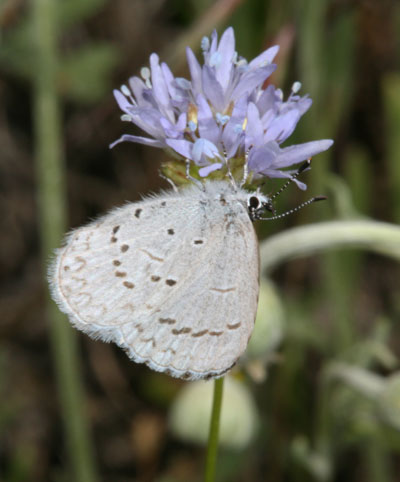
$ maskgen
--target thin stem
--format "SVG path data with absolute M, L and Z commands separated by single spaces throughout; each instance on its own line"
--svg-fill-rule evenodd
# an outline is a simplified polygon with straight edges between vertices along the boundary
M 214 482 L 215 480 L 216 465 L 218 448 L 219 431 L 221 410 L 223 394 L 223 384 L 224 378 L 220 378 L 214 381 L 214 390 L 212 410 L 207 450 L 205 474 L 205 482 Z
M 35 150 L 38 191 L 38 204 L 41 244 L 44 272 L 55 248 L 59 246 L 66 226 L 65 183 L 63 160 L 60 112 L 56 87 L 57 51 L 56 0 L 35 0 L 32 5 L 33 39 L 36 49 L 36 65 L 34 83 L 34 104 Z M 80 482 L 94 482 L 96 479 L 90 439 L 88 433 L 87 423 L 75 334 L 63 316 L 54 304 L 48 300 L 47 312 L 52 350 L 66 437 L 66 445 L 72 468 L 73 474 L 69 474 L 68 479 Z

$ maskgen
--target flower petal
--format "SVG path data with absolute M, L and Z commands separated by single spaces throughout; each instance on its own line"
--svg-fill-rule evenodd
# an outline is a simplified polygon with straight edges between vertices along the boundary
M 222 143 L 226 150 L 226 155 L 228 159 L 235 156 L 240 145 L 245 136 L 245 133 L 243 129 L 244 121 L 247 114 L 248 96 L 245 95 L 237 101 L 233 109 L 232 114 L 228 122 L 225 126 L 222 133 Z
M 197 164 L 201 165 L 207 159 L 212 159 L 216 157 L 219 158 L 220 156 L 218 148 L 211 142 L 206 139 L 199 138 L 201 139 L 197 139 L 193 145 L 192 152 L 192 158 L 195 162 Z
M 246 152 L 251 146 L 258 147 L 263 145 L 263 136 L 264 134 L 258 110 L 254 103 L 250 102 L 248 106 L 247 115 L 246 138 L 245 142 L 245 146 Z
M 190 159 L 193 160 L 192 157 L 192 149 L 193 143 L 189 141 L 182 139 L 176 140 L 178 139 L 166 139 L 166 144 L 170 147 L 175 151 L 186 159 Z
M 213 71 L 209 66 L 205 65 L 202 72 L 202 79 L 204 95 L 206 96 L 215 109 L 217 111 L 222 112 L 224 109 L 224 96 L 223 91 L 221 86 L 217 80 Z
M 249 154 L 248 163 L 249 170 L 258 173 L 263 173 L 267 169 L 272 168 L 275 163 L 276 158 L 280 150 L 277 144 L 272 142 L 267 145 L 265 145 L 251 149 Z
M 120 138 L 109 145 L 110 149 L 111 148 L 115 147 L 119 143 L 128 141 L 129 142 L 134 142 L 154 147 L 165 147 L 165 143 L 161 141 L 155 139 L 151 139 L 143 137 L 124 134 Z
M 114 88 L 113 93 L 115 98 L 121 110 L 125 112 L 129 115 L 131 114 L 130 110 L 129 110 L 132 106 L 131 102 L 129 102 L 125 95 L 122 94 L 119 90 L 115 89 Z
M 135 76 L 129 79 L 129 85 L 135 99 L 139 107 L 149 107 L 154 105 L 145 98 L 144 93 L 149 91 L 149 89 L 139 77 Z
M 133 123 L 146 132 L 152 136 L 160 139 L 164 137 L 164 132 L 160 120 L 162 116 L 156 109 L 140 108 L 132 108 L 130 113 Z
M 212 172 L 221 168 L 222 167 L 222 163 L 215 163 L 208 166 L 200 168 L 198 172 L 201 177 L 205 177 L 209 175 Z
M 182 90 L 176 87 L 175 77 L 173 75 L 171 71 L 166 63 L 162 63 L 161 66 L 162 73 L 167 87 L 171 102 L 173 100 L 175 104 L 184 102 L 187 103 L 188 99 L 188 95 L 183 95 Z
M 198 109 L 198 125 L 200 137 L 207 139 L 215 144 L 219 141 L 220 130 L 214 118 L 213 114 L 209 105 L 203 95 L 199 94 L 197 97 L 196 102 Z
M 275 163 L 275 167 L 280 168 L 287 167 L 301 162 L 306 160 L 330 148 L 333 144 L 333 140 L 325 140 L 313 141 L 311 142 L 295 145 L 281 149 L 281 151 L 276 158 Z
M 194 94 L 202 93 L 202 70 L 200 65 L 192 50 L 188 46 L 186 49 L 186 53 L 188 65 L 191 77 L 192 85 Z
M 246 72 L 242 77 L 238 84 L 234 89 L 232 93 L 232 100 L 236 100 L 246 93 L 250 93 L 259 86 L 274 72 L 276 68 L 276 64 L 272 64 L 265 67 L 250 71 Z
M 221 61 L 219 65 L 216 69 L 216 78 L 224 91 L 226 90 L 229 82 L 231 78 L 231 73 L 233 65 L 232 62 L 235 50 L 235 40 L 233 28 L 229 27 L 230 28 L 226 29 L 221 38 L 217 50 L 221 57 Z
M 285 140 L 291 135 L 295 128 L 301 116 L 297 109 L 293 109 L 285 114 L 277 116 L 275 118 L 266 131 L 264 137 L 264 142 L 268 142 L 274 140 L 281 144 Z
M 272 169 L 265 169 L 262 173 L 262 175 L 271 178 L 282 178 L 287 179 L 292 178 L 293 182 L 302 190 L 306 190 L 307 189 L 307 185 L 297 179 L 293 179 L 293 175 L 298 171 L 283 171 Z
M 277 99 L 275 91 L 275 87 L 273 85 L 269 85 L 262 93 L 258 100 L 256 102 L 258 108 L 261 116 L 262 116 L 268 111 L 272 109 L 277 110 Z
M 272 47 L 271 47 L 253 59 L 249 64 L 249 68 L 252 69 L 262 67 L 266 65 L 271 64 L 279 50 L 280 47 L 277 45 Z
M 174 113 L 170 103 L 170 99 L 167 86 L 159 63 L 159 56 L 153 53 L 150 57 L 151 78 L 152 82 L 152 88 L 154 97 L 156 101 L 160 108 L 161 113 L 166 117 L 172 122 L 174 122 Z
M 165 136 L 169 138 L 176 138 L 181 137 L 183 136 L 183 132 L 186 125 L 186 115 L 187 114 L 183 113 L 179 116 L 178 122 L 176 124 L 172 124 L 169 120 L 165 118 L 161 118 L 160 121 L 165 133 Z

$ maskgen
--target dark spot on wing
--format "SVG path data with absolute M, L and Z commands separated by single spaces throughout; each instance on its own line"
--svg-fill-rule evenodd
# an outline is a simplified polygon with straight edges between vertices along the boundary
M 187 334 L 191 332 L 191 328 L 187 327 L 184 327 L 180 329 L 174 329 L 172 330 L 172 334 L 177 335 L 183 334 Z
M 199 239 L 195 240 L 194 239 L 194 244 L 199 245 L 199 244 L 203 244 L 203 240 Z
M 161 202 L 161 206 L 164 207 L 166 206 L 166 201 L 162 201 L 164 202 Z
M 113 243 L 117 242 L 117 238 L 114 236 L 112 236 L 110 240 L 111 243 Z
M 116 234 L 120 228 L 119 224 L 118 226 L 113 227 L 113 234 Z
M 176 323 L 176 320 L 171 318 L 159 318 L 159 322 L 162 324 L 171 324 L 169 325 Z
M 69 271 L 70 267 L 67 265 L 64 266 L 64 271 Z
M 160 276 L 152 275 L 151 277 L 151 281 L 156 282 L 157 282 L 161 279 Z
M 129 245 L 125 244 L 123 244 L 120 249 L 121 249 L 121 252 L 125 252 L 129 249 Z
M 239 328 L 241 326 L 241 322 L 238 322 L 234 324 L 227 324 L 227 328 L 231 330 L 233 330 Z
M 169 286 L 173 286 L 177 283 L 176 281 L 171 279 L 167 279 L 166 282 L 167 285 Z
M 140 208 L 136 209 L 135 213 L 135 217 L 139 218 L 142 211 L 142 210 L 143 209 Z
M 169 235 L 173 235 L 175 233 L 173 229 L 171 228 L 169 229 L 167 230 L 169 231 L 167 231 Z
M 209 334 L 211 336 L 221 336 L 223 333 L 223 331 L 210 331 Z
M 124 281 L 123 284 L 126 288 L 131 289 L 133 289 L 135 285 L 131 282 L 127 281 Z
M 120 271 L 116 271 L 115 274 L 116 277 L 126 277 L 127 273 L 125 272 Z
M 195 337 L 199 337 L 203 336 L 208 333 L 208 330 L 206 329 L 201 331 L 191 334 L 193 335 L 190 336 Z
M 121 264 L 122 263 L 118 260 L 113 260 L 113 265 L 116 266 L 120 266 Z

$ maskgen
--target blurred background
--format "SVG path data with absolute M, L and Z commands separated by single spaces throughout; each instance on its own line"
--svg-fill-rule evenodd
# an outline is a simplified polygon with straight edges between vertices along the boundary
M 315 157 L 312 170 L 301 178 L 309 185 L 306 194 L 291 186 L 279 199 L 277 207 L 281 212 L 316 194 L 326 194 L 329 199 L 286 219 L 257 226 L 261 240 L 298 225 L 341 219 L 374 219 L 398 224 L 400 220 L 400 3 L 395 0 L 147 0 L 2 0 L 0 4 L 0 255 L 1 277 L 0 322 L 0 479 L 6 482 L 33 481 L 142 481 L 177 482 L 202 480 L 211 385 L 178 381 L 131 362 L 121 350 L 71 331 L 65 321 L 56 322 L 54 306 L 49 308 L 45 269 L 51 249 L 60 243 L 60 233 L 83 224 L 112 207 L 168 185 L 157 175 L 163 151 L 126 142 L 109 151 L 108 145 L 124 133 L 140 133 L 131 125 L 123 122 L 111 92 L 146 65 L 150 54 L 156 51 L 178 76 L 188 76 L 183 47 L 190 44 L 200 59 L 199 44 L 202 36 L 231 25 L 235 28 L 238 52 L 249 60 L 271 45 L 279 44 L 278 69 L 270 80 L 288 94 L 294 81 L 302 81 L 302 94 L 309 93 L 314 102 L 287 144 L 330 138 L 336 141 L 328 153 Z M 226 388 L 217 481 L 330 481 L 394 482 L 400 479 L 400 327 L 399 266 L 393 259 L 365 251 L 343 249 L 280 264 L 263 283 L 257 325 L 259 331 L 240 366 L 228 377 Z M 281 183 L 273 179 L 267 190 L 276 190 Z M 50 164 L 57 157 L 61 171 Z

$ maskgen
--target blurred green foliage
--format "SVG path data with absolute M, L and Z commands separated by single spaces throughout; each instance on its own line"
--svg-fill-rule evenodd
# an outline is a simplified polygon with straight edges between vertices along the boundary
M 109 93 L 112 88 L 111 75 L 118 63 L 117 49 L 109 42 L 99 41 L 93 42 L 89 40 L 75 47 L 60 49 L 58 64 L 57 82 L 60 96 L 74 101 L 78 103 L 94 103 Z M 32 82 L 37 63 L 36 54 L 32 37 L 32 22 L 30 17 L 24 15 L 11 30 L 3 30 L 0 52 L 0 65 L 3 71 L 18 75 Z M 71 31 L 77 28 L 94 15 L 106 4 L 106 0 L 69 0 L 57 2 L 56 10 L 59 39 L 67 38 Z
M 399 374 L 400 332 L 399 266 L 395 261 L 352 248 L 287 263 L 274 271 L 274 305 L 285 323 L 280 347 L 266 341 L 266 353 L 259 354 L 259 367 L 254 359 L 247 359 L 235 375 L 258 405 L 259 429 L 251 445 L 237 452 L 225 448 L 219 461 L 219 481 L 322 482 L 397 482 L 400 471 L 400 403 Z M 293 218 L 258 226 L 261 239 L 296 224 L 325 220 L 379 219 L 398 224 L 400 220 L 400 5 L 394 0 L 380 2 L 335 0 L 268 1 L 252 0 L 228 3 L 223 23 L 235 26 L 238 52 L 250 58 L 275 41 L 282 45 L 276 78 L 286 93 L 294 80 L 300 80 L 315 102 L 289 141 L 293 144 L 321 138 L 335 138 L 335 147 L 315 160 L 307 180 L 311 194 L 327 193 L 330 200 Z M 112 88 L 120 85 L 130 75 L 137 74 L 151 50 L 160 50 L 181 35 L 190 34 L 191 26 L 218 1 L 162 2 L 87 0 L 61 0 L 56 3 L 60 41 L 57 78 L 58 96 L 70 108 L 65 117 L 66 140 L 73 168 L 69 171 L 72 218 L 76 224 L 118 201 L 122 202 L 136 190 L 143 192 L 157 187 L 154 151 L 134 150 L 133 145 L 109 155 L 107 147 L 127 125 L 119 126 L 119 110 L 115 104 L 112 121 L 106 121 Z M 105 481 L 152 480 L 177 482 L 197 479 L 204 452 L 173 437 L 165 427 L 170 407 L 179 395 L 180 383 L 132 364 L 107 346 L 85 341 L 83 356 L 87 381 L 89 416 L 94 427 L 98 463 Z M 44 402 L 33 389 L 25 389 L 26 378 L 10 371 L 15 361 L 8 345 L 27 355 L 21 373 L 32 365 L 41 375 L 50 371 L 41 356 L 48 348 L 44 332 L 26 342 L 26 329 L 43 318 L 43 312 L 30 318 L 32 302 L 23 312 L 22 330 L 5 329 L 0 340 L 0 412 L 2 481 L 66 480 L 64 442 L 59 443 L 60 417 L 55 408 L 41 411 L 44 432 L 16 447 L 13 437 L 28 429 L 31 406 L 20 402 L 24 396 Z M 36 67 L 29 7 L 24 4 L 7 24 L 6 8 L 15 4 L 10 0 L 1 5 L 0 73 L 11 99 L 17 98 L 22 89 L 28 97 Z M 27 248 L 4 283 L 19 287 L 17 301 L 28 299 L 29 278 L 20 274 L 38 254 L 38 246 Z M 297 190 L 287 190 L 280 202 L 281 212 L 303 200 Z M 19 146 L 19 132 L 29 123 L 23 117 L 18 125 L 1 125 L 0 133 L 9 132 Z M 29 147 L 19 156 L 5 143 L 4 156 L 10 152 L 16 172 L 20 159 L 30 159 Z M 13 227 L 26 218 L 18 210 L 3 233 L 14 232 Z M 20 231 L 24 238 L 34 237 L 35 229 L 26 220 Z M 270 305 L 261 302 L 259 317 L 270 318 Z M 99 159 L 98 132 L 102 132 L 101 143 L 104 158 Z M 43 391 L 41 376 L 28 374 Z M 45 391 L 51 399 L 55 387 L 49 381 Z M 75 118 L 87 109 L 89 117 L 78 123 Z M 148 156 L 136 165 L 131 158 Z M 20 182 L 22 191 L 28 189 L 25 178 Z M 94 118 L 98 123 L 92 132 L 89 128 Z M 149 447 L 146 456 L 139 446 Z M 129 47 L 130 36 L 136 41 Z

